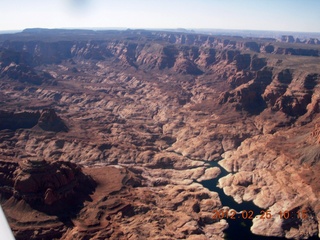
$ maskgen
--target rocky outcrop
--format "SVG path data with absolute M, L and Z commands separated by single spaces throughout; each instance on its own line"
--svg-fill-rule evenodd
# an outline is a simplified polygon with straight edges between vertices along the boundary
M 267 64 L 266 58 L 258 58 L 255 54 L 252 58 L 250 66 L 250 68 L 252 71 L 256 71 L 260 70 L 264 67 L 268 65 Z
M 248 112 L 253 114 L 257 114 L 267 107 L 262 97 L 262 94 L 267 86 L 271 83 L 272 79 L 272 69 L 268 68 L 265 68 L 260 71 L 257 71 L 256 76 L 249 82 L 241 85 L 232 91 L 227 92 L 223 93 L 220 97 L 220 104 L 228 103 L 234 106 L 238 110 L 244 110 Z
M 63 60 L 67 59 L 71 57 L 71 51 L 73 43 L 69 41 L 50 42 L 42 41 L 26 41 L 28 42 L 20 41 L 15 41 L 13 42 L 6 42 L 2 45 L 4 48 L 21 54 L 20 59 L 19 57 L 20 62 L 23 62 L 27 64 L 32 67 L 45 63 L 46 64 L 58 64 Z
M 68 131 L 68 128 L 60 117 L 55 113 L 54 109 L 45 109 L 40 113 L 39 111 L 35 112 L 17 112 L 17 113 L 5 111 L 0 111 L 0 130 L 6 129 L 15 130 L 22 128 L 22 129 L 26 129 L 30 128 L 37 127 L 46 131 L 60 132 L 61 131 Z
M 53 78 L 49 73 L 42 71 L 36 71 L 33 67 L 32 55 L 30 53 L 17 51 L 13 49 L 0 48 L 0 78 L 9 79 L 18 81 L 22 83 L 28 83 L 36 85 L 40 85 L 46 82 L 51 84 L 54 83 Z
M 45 109 L 42 111 L 37 124 L 40 128 L 46 131 L 50 131 L 59 132 L 63 131 L 67 132 L 68 130 L 68 128 L 59 116 L 58 117 L 54 110 L 55 109 Z
M 234 58 L 235 63 L 237 68 L 237 71 L 246 70 L 248 70 L 251 62 L 251 58 L 250 54 L 238 54 L 240 55 L 236 55 Z
M 293 36 L 289 35 L 286 35 L 282 36 L 280 41 L 282 42 L 291 43 L 301 43 L 314 45 L 316 44 L 320 44 L 320 43 L 319 39 L 315 38 L 312 38 L 301 40 L 298 38 L 294 38 Z
M 77 195 L 77 191 L 92 191 L 94 184 L 92 180 L 84 175 L 82 173 L 80 168 L 74 164 L 66 162 L 48 162 L 44 160 L 32 159 L 28 159 L 19 163 L 19 167 L 16 163 L 3 162 L 1 170 L 2 175 L 1 182 L 1 189 L 7 196 L 11 191 L 11 195 L 18 200 L 23 200 L 36 208 L 41 208 L 45 211 L 46 210 L 45 205 L 52 205 L 58 202 L 61 204 L 68 199 L 75 197 Z M 80 185 L 85 184 L 86 186 L 80 190 Z
M 306 43 L 309 44 L 320 44 L 320 40 L 315 38 L 311 38 L 307 40 Z
M 281 37 L 281 41 L 284 42 L 290 43 L 294 43 L 295 41 L 294 37 L 290 35 L 285 35 Z
M 289 55 L 304 56 L 308 56 L 319 57 L 319 50 L 315 49 L 310 49 L 292 48 L 284 48 L 280 47 L 275 50 L 276 55 L 277 54 Z
M 18 164 L 17 163 L 13 163 L 9 161 L 0 161 L 0 184 L 1 182 L 0 191 L 2 196 L 6 198 L 8 198 L 13 195 L 14 177 L 14 173 L 17 168 L 18 168 Z
M 284 113 L 288 116 L 296 118 L 305 115 L 315 114 L 318 110 L 318 100 L 315 100 L 317 95 L 315 88 L 319 81 L 319 75 L 314 73 L 302 73 L 298 70 L 286 69 L 277 72 L 271 68 L 266 67 L 257 71 L 253 75 L 252 71 L 240 71 L 236 74 L 230 76 L 228 81 L 235 89 L 225 93 L 220 96 L 220 104 L 229 103 L 239 110 L 243 109 L 251 113 L 259 113 L 269 106 L 274 111 L 280 111 Z M 263 60 L 257 60 L 258 62 L 262 61 L 261 67 L 264 65 Z
M 299 75 L 295 77 L 293 82 L 291 77 L 287 73 L 287 75 L 280 76 L 280 83 L 282 80 L 282 86 L 288 86 L 290 89 L 294 89 L 296 91 L 288 93 L 288 89 L 283 89 L 282 92 L 280 86 L 279 90 L 284 94 L 275 101 L 274 105 L 274 109 L 282 111 L 290 116 L 301 116 L 308 112 L 308 106 L 312 101 L 312 96 L 314 93 L 313 88 L 317 84 L 318 78 L 318 74 L 305 74 Z M 303 86 L 298 87 L 298 84 L 301 84 L 302 82 Z M 290 86 L 286 85 L 290 83 Z M 286 90 L 286 92 L 283 91 Z
M 30 67 L 26 65 L 20 64 L 11 63 L 11 64 L 2 68 L 2 70 L 0 67 L 0 77 L 2 78 L 6 78 L 16 80 L 23 83 L 30 83 L 36 85 L 40 85 L 45 82 L 49 82 L 46 80 L 51 80 L 52 78 L 53 77 L 49 74 L 44 72 L 37 73 Z
M 178 59 L 175 64 L 174 69 L 176 72 L 184 74 L 199 75 L 203 73 L 197 66 L 196 64 L 189 60 L 185 59 Z
M 12 160 L 0 161 L 0 189 L 1 203 L 5 209 L 8 221 L 10 223 L 16 239 L 31 239 L 36 237 L 47 238 L 59 238 L 66 229 L 61 219 L 65 221 L 70 221 L 70 217 L 81 208 L 83 203 L 90 193 L 94 191 L 96 184 L 92 178 L 82 172 L 81 168 L 74 163 L 58 161 L 54 162 L 48 162 L 44 160 L 33 159 L 29 158 L 24 160 L 19 159 L 19 163 Z
M 288 69 L 285 69 L 280 72 L 274 77 L 274 81 L 268 86 L 263 94 L 263 97 L 268 104 L 272 106 L 274 106 L 278 98 L 279 99 L 286 92 L 289 85 L 292 82 L 293 78 L 292 73 L 293 75 L 292 70 Z

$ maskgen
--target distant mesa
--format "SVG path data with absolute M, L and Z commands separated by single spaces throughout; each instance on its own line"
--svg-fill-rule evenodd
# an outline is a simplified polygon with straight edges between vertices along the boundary
M 283 35 L 280 40 L 281 42 L 290 43 L 302 43 L 307 44 L 316 45 L 320 44 L 320 40 L 316 38 L 311 38 L 302 40 L 299 38 L 294 38 L 293 36 L 289 35 Z
M 284 42 L 290 43 L 294 43 L 295 41 L 294 37 L 290 35 L 285 35 L 281 37 L 281 41 Z

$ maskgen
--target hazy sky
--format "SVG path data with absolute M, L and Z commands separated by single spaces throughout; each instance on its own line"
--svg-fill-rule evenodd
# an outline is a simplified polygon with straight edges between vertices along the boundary
M 6 0 L 1 0 L 0 7 L 0 30 L 18 30 L 26 28 L 42 27 L 45 28 L 106 28 L 110 27 L 133 28 L 186 28 L 188 29 L 197 28 L 239 29 L 258 30 L 276 30 L 289 31 L 320 32 L 320 0 Z

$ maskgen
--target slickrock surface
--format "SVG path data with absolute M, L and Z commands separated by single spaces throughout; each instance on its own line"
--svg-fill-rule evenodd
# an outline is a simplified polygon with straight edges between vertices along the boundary
M 319 235 L 320 223 L 320 176 L 320 139 L 319 135 L 320 117 L 320 46 L 313 41 L 298 42 L 290 37 L 279 39 L 251 39 L 153 31 L 116 31 L 30 30 L 17 34 L 0 35 L 0 177 L 1 203 L 17 239 L 59 238 L 64 239 L 223 239 L 228 224 L 225 219 L 213 219 L 213 210 L 228 209 L 218 195 L 201 185 L 202 181 L 219 178 L 219 186 L 237 202 L 252 201 L 258 206 L 272 212 L 272 219 L 264 220 L 254 219 L 251 229 L 254 234 L 300 239 Z M 279 219 L 277 212 L 307 210 L 307 219 Z M 77 204 L 66 201 L 66 205 L 59 204 L 69 194 L 77 194 L 76 186 L 83 190 Z M 221 170 L 212 161 L 216 161 L 230 173 L 221 178 Z M 25 162 L 31 157 L 45 162 Z M 43 173 L 34 176 L 34 167 Z M 41 201 L 41 208 L 32 201 Z

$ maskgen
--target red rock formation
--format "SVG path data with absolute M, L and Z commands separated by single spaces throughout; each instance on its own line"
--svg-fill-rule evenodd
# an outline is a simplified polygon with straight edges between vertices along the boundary
M 58 161 L 54 162 L 40 161 L 36 159 L 20 160 L 18 165 L 13 159 L 10 161 L 0 161 L 0 196 L 1 203 L 4 208 L 16 239 L 35 239 L 40 238 L 44 239 L 59 238 L 66 230 L 65 224 L 59 218 L 69 221 L 73 214 L 81 208 L 83 202 L 94 189 L 96 185 L 92 178 L 82 173 L 80 167 L 73 163 Z
M 0 184 L 1 182 L 0 189 L 0 193 L 3 197 L 7 198 L 11 196 L 12 196 L 13 192 L 14 180 L 14 173 L 18 166 L 18 165 L 19 164 L 6 161 L 0 161 Z
M 32 57 L 27 52 L 21 53 L 11 49 L 11 50 L 0 48 L 0 78 L 14 80 L 18 81 L 22 83 L 28 83 L 36 85 L 40 85 L 45 82 L 50 83 L 54 82 L 52 77 L 49 73 L 41 71 L 37 71 L 33 68 Z
M 311 49 L 293 48 L 284 48 L 280 47 L 275 50 L 276 55 L 277 54 L 289 55 L 304 56 L 311 56 L 318 57 L 319 55 L 319 50 L 315 49 Z
M 54 110 L 55 109 L 44 109 L 41 113 L 39 120 L 37 125 L 42 129 L 48 131 L 60 132 L 61 131 L 68 131 L 68 129 L 67 127 L 59 116 L 58 117 Z
M 250 70 L 255 71 L 261 70 L 263 67 L 267 66 L 267 63 L 265 58 L 258 58 L 255 54 L 252 58 L 250 66 Z
M 19 163 L 19 167 L 17 164 L 10 162 L 1 162 L 0 168 L 1 172 L 0 179 L 2 187 L 0 189 L 1 193 L 10 194 L 17 199 L 21 199 L 32 205 L 42 204 L 46 205 L 50 205 L 78 194 L 74 191 L 79 187 L 79 184 L 88 181 L 88 187 L 92 186 L 91 180 L 81 173 L 81 169 L 75 164 L 68 162 L 57 161 L 55 162 L 48 162 L 44 160 L 30 159 L 29 160 L 25 160 Z
M 45 109 L 40 113 L 39 111 L 35 112 L 16 112 L 0 111 L 0 130 L 6 129 L 15 130 L 22 128 L 32 128 L 37 126 L 46 131 L 52 131 L 57 132 L 64 131 L 68 131 L 68 129 L 61 118 L 55 113 L 54 109 Z

